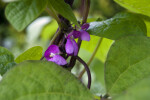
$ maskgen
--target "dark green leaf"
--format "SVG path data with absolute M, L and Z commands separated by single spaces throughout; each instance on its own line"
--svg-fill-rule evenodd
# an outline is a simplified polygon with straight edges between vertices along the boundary
M 150 9 L 150 0 L 113 0 L 115 1 L 122 6 L 128 9 L 137 13 L 143 14 L 149 16 L 150 16 L 150 11 L 149 13 Z
M 47 0 L 42 0 L 42 3 L 41 0 L 20 0 L 22 1 L 14 2 L 13 2 L 7 5 L 5 12 L 7 18 L 14 27 L 15 28 L 19 31 L 21 31 L 22 30 L 36 18 L 40 15 L 45 8 L 47 3 Z
M 119 40 L 116 40 L 116 41 L 112 46 L 110 49 L 105 65 L 105 78 L 107 90 L 107 92 L 111 94 L 111 95 L 115 94 L 119 94 L 121 92 L 125 90 L 131 86 L 145 78 L 149 77 L 150 75 L 150 38 L 143 36 L 128 36 L 130 37 L 123 38 Z
M 2 75 L 6 73 L 7 71 L 8 70 L 14 66 L 15 65 L 14 58 L 13 54 L 5 48 L 1 47 L 0 48 L 0 74 Z
M 57 12 L 64 17 L 71 21 L 78 26 L 79 26 L 79 25 L 75 16 L 74 15 L 74 14 L 70 6 L 63 1 L 65 0 L 49 0 L 50 3 Z
M 18 63 L 22 62 L 26 60 L 40 60 L 40 59 L 42 56 L 43 48 L 39 46 L 34 46 L 36 47 L 33 47 L 29 49 L 20 55 L 15 59 L 15 62 Z
M 145 35 L 146 37 L 147 29 L 146 31 L 146 26 L 143 20 L 141 19 L 137 16 L 133 14 L 129 13 L 120 13 L 118 14 L 112 18 L 104 21 L 98 22 L 94 22 L 90 23 L 90 29 L 89 27 L 88 32 L 92 35 L 94 35 L 107 38 L 110 39 L 115 40 L 128 35 L 132 35 L 134 34 L 141 35 Z
M 8 72 L 5 76 L 0 83 L 0 100 L 93 100 L 94 97 L 93 96 L 87 88 L 73 75 L 68 71 L 57 65 L 53 63 L 45 61 L 28 61 L 18 65 L 13 69 Z

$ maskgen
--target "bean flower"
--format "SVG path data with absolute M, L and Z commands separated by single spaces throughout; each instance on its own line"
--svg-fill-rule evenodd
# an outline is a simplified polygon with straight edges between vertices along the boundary
M 90 36 L 88 32 L 87 31 L 88 27 L 89 29 L 89 24 L 85 23 L 87 24 L 84 24 L 82 25 L 80 30 L 78 31 L 74 30 L 70 33 L 68 35 L 66 38 L 67 40 L 65 47 L 66 52 L 68 55 L 72 55 L 76 56 L 78 53 L 78 46 L 75 40 L 73 39 L 80 38 L 81 40 L 90 41 Z
M 58 46 L 56 45 L 50 45 L 46 51 L 45 52 L 44 57 L 49 61 L 51 61 L 59 65 L 66 65 L 67 63 L 65 59 L 61 56 L 60 55 L 60 51 Z

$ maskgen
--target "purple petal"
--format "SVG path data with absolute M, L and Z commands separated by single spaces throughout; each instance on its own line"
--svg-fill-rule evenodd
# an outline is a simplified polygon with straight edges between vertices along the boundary
M 72 41 L 74 49 L 74 55 L 75 57 L 78 53 L 78 46 L 75 40 L 73 39 Z
M 70 55 L 73 54 L 74 50 L 73 44 L 71 40 L 72 39 L 67 39 L 67 41 L 65 47 L 66 53 Z
M 84 30 L 80 30 L 81 34 L 81 38 L 80 36 L 81 40 L 90 41 L 90 37 L 89 33 Z
M 87 23 L 86 23 L 82 25 L 81 28 L 81 29 L 86 30 L 88 29 L 90 25 Z
M 54 56 L 50 59 L 48 60 L 54 62 L 59 65 L 63 65 L 67 64 L 66 60 L 61 56 L 60 55 L 56 55 Z
M 73 30 L 73 31 L 68 34 L 67 39 L 71 38 L 72 35 L 74 38 L 79 38 L 81 34 L 80 31 Z
M 74 38 L 79 38 L 81 35 L 80 31 L 75 31 L 74 29 L 73 34 Z
M 50 55 L 52 53 L 56 54 L 60 53 L 59 47 L 56 45 L 50 45 L 46 51 L 45 51 L 44 55 L 47 60 L 51 58 Z
M 69 33 L 66 38 L 69 39 L 70 39 L 73 34 L 73 31 Z

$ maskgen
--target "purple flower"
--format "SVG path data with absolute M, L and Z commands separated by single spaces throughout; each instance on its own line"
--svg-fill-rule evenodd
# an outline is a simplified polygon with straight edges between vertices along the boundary
M 75 31 L 73 31 L 69 34 L 68 35 L 66 38 L 67 40 L 65 47 L 66 52 L 68 55 L 72 55 L 76 56 L 78 53 L 78 46 L 75 40 L 74 39 L 74 38 L 78 38 L 80 36 L 80 32 L 73 30 Z
M 81 28 L 81 29 L 86 30 L 88 29 L 90 25 L 87 23 L 86 23 L 82 25 Z
M 81 31 L 80 29 L 81 37 L 80 35 L 81 40 L 90 41 L 90 36 L 88 32 L 86 32 L 89 27 L 89 25 L 90 24 L 86 23 L 81 26 Z
M 59 47 L 56 45 L 50 45 L 47 50 L 46 50 L 44 55 L 47 60 L 50 61 L 54 62 L 59 65 L 63 65 L 67 64 L 66 60 L 61 56 L 59 55 L 60 53 Z
M 73 39 L 78 38 L 80 38 L 82 40 L 89 41 L 90 40 L 90 36 L 88 32 L 85 31 L 89 28 L 89 24 L 85 23 L 87 24 L 84 24 L 82 25 L 80 30 L 78 31 L 74 30 L 70 33 L 68 35 L 66 38 L 67 40 L 65 47 L 66 52 L 68 55 L 72 55 L 76 56 L 78 53 L 78 46 L 75 40 Z

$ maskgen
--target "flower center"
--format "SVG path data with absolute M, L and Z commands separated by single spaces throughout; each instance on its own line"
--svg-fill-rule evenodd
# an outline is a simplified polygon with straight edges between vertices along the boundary
M 55 54 L 53 53 L 51 53 L 50 56 L 51 57 L 55 56 Z

